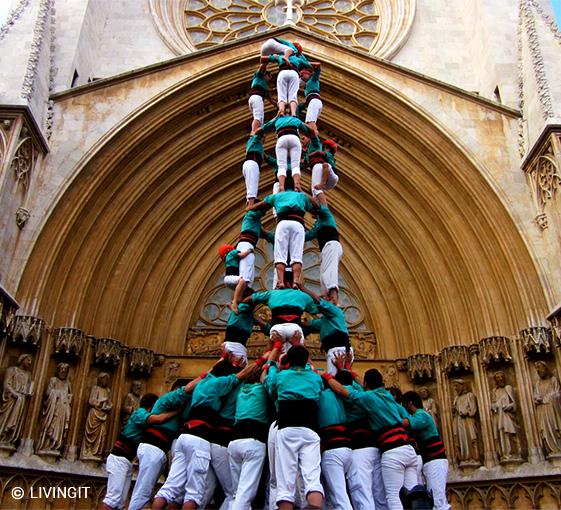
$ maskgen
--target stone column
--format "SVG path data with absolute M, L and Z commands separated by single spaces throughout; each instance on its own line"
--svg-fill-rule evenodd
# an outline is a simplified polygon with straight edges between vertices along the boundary
M 535 410 L 533 403 L 532 387 L 531 383 L 532 379 L 528 367 L 528 363 L 518 338 L 513 342 L 514 346 L 515 360 L 514 367 L 518 384 L 518 391 L 520 398 L 520 411 L 522 415 L 525 426 L 528 449 L 528 461 L 532 464 L 537 464 L 544 461 L 545 459 L 539 438 L 538 430 L 536 425 Z
M 80 359 L 73 377 L 73 391 L 72 414 L 67 440 L 67 450 L 65 454 L 66 459 L 73 461 L 77 460 L 78 454 L 78 450 L 81 444 L 80 430 L 82 425 L 84 410 L 84 396 L 87 391 L 87 378 L 92 361 L 92 344 L 95 339 L 91 336 L 84 337 L 84 333 L 75 329 L 76 335 L 81 334 L 83 346 Z
M 436 356 L 435 359 L 435 373 L 437 385 L 437 394 L 440 405 L 439 413 L 442 430 L 442 438 L 446 446 L 448 458 L 451 464 L 456 468 L 456 457 L 454 453 L 454 445 L 452 427 L 452 418 L 450 410 L 450 404 L 451 400 L 449 388 L 448 380 L 442 367 L 440 356 Z
M 472 364 L 475 381 L 477 388 L 475 392 L 478 400 L 479 414 L 481 426 L 484 454 L 484 463 L 487 468 L 492 468 L 498 464 L 498 459 L 494 444 L 489 397 L 490 392 L 488 382 L 479 363 L 479 349 L 478 345 L 474 344 L 470 346 L 471 365 Z

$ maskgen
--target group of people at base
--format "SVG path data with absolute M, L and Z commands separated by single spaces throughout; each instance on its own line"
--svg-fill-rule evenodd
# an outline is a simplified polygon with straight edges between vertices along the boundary
M 107 459 L 108 484 L 103 508 L 125 508 L 132 477 L 134 457 L 138 457 L 138 474 L 127 508 L 139 510 L 151 504 L 153 509 L 173 508 L 194 509 L 218 508 L 222 510 L 316 508 L 344 510 L 402 509 L 401 491 L 426 483 L 438 510 L 448 509 L 446 486 L 448 463 L 443 445 L 432 417 L 423 410 L 420 395 L 407 391 L 401 404 L 384 388 L 382 375 L 374 368 L 365 373 L 363 382 L 352 369 L 353 353 L 343 310 L 339 306 L 338 266 L 343 252 L 334 216 L 329 209 L 326 193 L 338 183 L 335 159 L 337 145 L 331 140 L 320 140 L 317 124 L 323 106 L 320 94 L 320 63 L 309 63 L 299 44 L 275 38 L 267 41 L 261 49 L 260 63 L 251 83 L 249 105 L 253 115 L 252 128 L 242 169 L 246 184 L 246 208 L 237 245 L 222 245 L 218 251 L 225 265 L 224 284 L 233 291 L 222 356 L 209 371 L 192 380 L 179 379 L 165 396 L 144 395 L 140 408 L 131 415 Z M 274 289 L 254 292 L 255 248 L 260 238 L 274 244 Z M 305 287 L 303 277 L 303 250 L 305 241 L 317 239 L 321 253 L 320 274 L 321 296 Z M 276 117 L 264 124 L 264 100 L 270 97 L 268 63 L 278 64 L 277 90 L 279 107 Z M 246 344 L 256 325 L 270 337 L 267 351 L 253 363 L 249 363 Z M 326 354 L 326 371 L 314 369 L 304 342 L 310 332 L 318 332 L 322 349 Z M 277 177 L 272 194 L 259 201 L 258 192 L 261 163 L 271 164 Z M 264 154 L 263 137 L 274 129 L 277 135 L 276 158 Z M 311 197 L 301 191 L 300 168 L 309 168 L 312 176 Z M 271 208 L 278 222 L 274 233 L 262 229 L 262 217 Z M 272 319 L 267 323 L 254 314 L 256 305 L 269 307 Z M 312 229 L 305 230 L 305 213 L 311 213 L 316 218 Z M 304 86 L 305 103 L 297 103 L 301 81 Z M 169 469 L 160 489 L 155 489 L 169 461 Z M 320 317 L 309 320 L 302 319 L 304 313 Z

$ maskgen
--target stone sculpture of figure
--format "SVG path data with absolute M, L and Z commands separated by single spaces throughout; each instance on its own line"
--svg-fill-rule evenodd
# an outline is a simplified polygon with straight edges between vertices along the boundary
M 54 453 L 59 454 L 62 447 L 64 438 L 69 425 L 72 399 L 72 391 L 70 382 L 68 381 L 69 367 L 68 363 L 58 363 L 56 370 L 56 376 L 50 378 L 46 389 L 43 406 L 41 426 L 37 449 L 38 453 Z
M 518 432 L 519 428 L 516 421 L 515 413 L 517 408 L 514 393 L 512 386 L 506 384 L 506 377 L 504 371 L 499 371 L 494 374 L 495 387 L 491 391 L 491 402 L 492 422 L 495 444 L 497 445 L 499 456 L 501 460 L 517 459 L 520 457 L 520 444 L 518 438 Z
M 109 374 L 104 372 L 100 372 L 97 378 L 97 384 L 92 387 L 88 403 L 90 407 L 86 420 L 85 430 L 81 450 L 81 459 L 88 460 L 102 460 L 108 429 L 108 419 L 112 410 L 111 393 L 109 386 Z
M 123 403 L 121 413 L 121 420 L 123 425 L 127 422 L 131 414 L 139 408 L 140 404 L 140 400 L 142 393 L 142 382 L 139 380 L 133 380 L 131 384 L 130 392 L 126 396 Z
M 16 365 L 6 369 L 3 382 L 0 404 L 0 443 L 6 443 L 13 446 L 20 437 L 24 420 L 24 413 L 26 405 L 27 397 L 32 394 L 32 386 L 30 370 L 33 358 L 30 354 L 22 354 L 18 359 Z
M 430 392 L 428 387 L 424 386 L 419 389 L 419 393 L 422 399 L 423 407 L 424 410 L 431 415 L 435 423 L 438 427 L 438 405 L 435 399 L 430 396 Z
M 452 412 L 453 412 L 454 439 L 458 460 L 460 465 L 480 465 L 480 458 L 478 442 L 478 433 L 476 421 L 477 407 L 476 397 L 473 393 L 466 390 L 465 380 L 460 379 L 456 379 L 451 382 L 456 395 L 453 402 Z
M 545 452 L 547 456 L 558 455 L 561 453 L 561 441 L 560 384 L 557 378 L 551 374 L 545 362 L 538 360 L 535 364 L 535 368 L 539 378 L 535 384 L 533 394 L 536 407 L 536 417 L 539 433 Z

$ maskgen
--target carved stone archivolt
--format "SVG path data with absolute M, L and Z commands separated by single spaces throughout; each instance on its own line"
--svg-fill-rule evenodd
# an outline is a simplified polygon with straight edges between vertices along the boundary
M 434 369 L 434 360 L 435 356 L 430 354 L 417 354 L 407 358 L 407 370 L 409 377 L 412 381 L 417 380 L 433 380 L 435 376 Z
M 24 189 L 28 189 L 30 176 L 39 156 L 39 152 L 29 131 L 24 127 L 21 132 L 11 163 L 11 170 L 14 172 L 17 182 L 21 184 Z
M 496 336 L 483 338 L 479 343 L 480 351 L 480 358 L 484 365 L 488 365 L 494 362 L 495 363 L 503 362 L 510 363 L 512 359 L 510 348 L 510 340 L 508 337 Z
M 186 0 L 174 2 L 163 0 L 150 0 L 151 11 L 156 25 L 164 42 L 178 55 L 256 34 L 286 24 L 286 2 L 269 0 Z M 300 28 L 318 34 L 331 40 L 372 54 L 382 58 L 390 58 L 401 46 L 408 36 L 415 14 L 415 0 L 309 0 L 301 3 L 295 0 L 293 4 L 293 21 Z
M 8 326 L 8 335 L 12 340 L 13 342 L 18 343 L 36 346 L 40 344 L 45 327 L 45 321 L 41 318 L 32 316 L 16 315 Z
M 67 327 L 63 328 L 57 328 L 53 330 L 53 335 L 55 350 L 56 354 L 63 354 L 79 356 L 81 353 L 86 340 L 86 336 L 84 332 L 76 328 L 70 328 Z
M 551 344 L 550 340 L 551 336 L 551 331 L 545 327 L 530 327 L 521 331 L 520 334 L 525 352 L 538 354 L 549 353 L 551 352 Z
M 121 358 L 122 345 L 119 341 L 108 338 L 99 338 L 94 341 L 94 358 L 96 363 L 115 366 L 119 365 Z
M 441 363 L 442 369 L 449 373 L 455 371 L 470 371 L 471 369 L 469 346 L 458 345 L 456 346 L 445 347 L 441 352 Z

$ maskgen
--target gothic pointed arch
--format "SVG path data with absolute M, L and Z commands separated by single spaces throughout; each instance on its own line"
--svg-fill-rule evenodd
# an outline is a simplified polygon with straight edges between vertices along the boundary
M 71 317 L 77 327 L 99 337 L 116 338 L 126 344 L 173 354 L 185 353 L 187 330 L 197 322 L 209 291 L 221 270 L 216 250 L 220 243 L 236 239 L 245 202 L 241 169 L 249 124 L 245 92 L 257 55 L 234 44 L 214 51 L 224 56 L 220 65 L 199 65 L 201 70 L 171 85 L 110 129 L 75 166 L 74 176 L 51 211 L 32 250 L 18 288 L 18 299 L 25 303 L 37 300 L 39 312 L 53 324 L 67 323 Z M 383 62 L 343 49 L 339 60 L 329 44 L 310 36 L 311 55 L 324 61 L 322 92 L 326 101 L 320 129 L 338 141 L 342 183 L 330 196 L 345 248 L 343 270 L 349 286 L 359 302 L 366 326 L 377 333 L 380 357 L 404 357 L 413 352 L 434 352 L 447 344 L 468 344 L 494 334 L 511 335 L 536 318 L 545 316 L 546 300 L 531 254 L 485 168 L 465 145 L 431 114 L 431 105 L 422 106 L 411 99 L 406 88 L 401 90 L 363 69 L 364 64 L 386 66 Z M 496 123 L 515 121 L 515 115 L 479 100 L 477 107 L 496 114 Z M 260 188 L 264 194 L 272 186 L 272 175 L 263 173 Z M 478 101 L 454 91 L 460 101 Z M 214 50 L 206 50 L 201 59 L 212 58 Z

